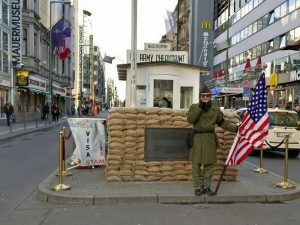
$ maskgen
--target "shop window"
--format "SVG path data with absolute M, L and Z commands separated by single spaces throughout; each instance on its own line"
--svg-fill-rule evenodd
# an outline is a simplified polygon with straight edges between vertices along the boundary
M 288 0 L 289 10 L 289 12 L 291 12 L 295 10 L 296 4 L 295 0 Z
M 154 85 L 153 102 L 153 106 L 156 107 L 169 107 L 169 104 L 166 104 L 165 101 L 163 101 L 165 97 L 170 103 L 172 107 L 173 103 L 173 80 L 154 80 Z
M 192 104 L 193 94 L 193 87 L 181 87 L 180 104 L 180 108 L 190 108 L 188 107 Z

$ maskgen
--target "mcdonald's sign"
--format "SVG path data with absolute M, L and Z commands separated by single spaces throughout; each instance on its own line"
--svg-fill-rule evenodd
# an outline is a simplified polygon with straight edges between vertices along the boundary
M 208 20 L 203 20 L 201 24 L 201 28 L 204 29 L 211 29 L 211 22 Z
M 17 86 L 28 86 L 29 77 L 29 73 L 28 71 L 18 70 L 20 71 L 16 71 L 17 82 Z

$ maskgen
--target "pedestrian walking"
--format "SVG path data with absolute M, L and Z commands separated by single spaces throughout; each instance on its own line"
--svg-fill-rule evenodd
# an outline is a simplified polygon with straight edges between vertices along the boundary
M 78 117 L 81 118 L 82 116 L 82 112 L 81 107 L 82 106 L 78 105 L 77 110 Z
M 8 101 L 4 106 L 3 110 L 6 115 L 7 122 L 7 126 L 11 126 L 10 125 L 12 122 L 12 116 L 14 112 L 14 108 L 12 104 L 10 104 L 12 103 Z
M 192 174 L 194 191 L 196 196 L 199 196 L 203 194 L 210 195 L 213 193 L 211 189 L 211 180 L 212 178 L 213 166 L 216 161 L 216 152 L 217 138 L 215 134 L 215 126 L 216 124 L 225 130 L 237 133 L 238 126 L 234 124 L 228 122 L 223 118 L 223 114 L 218 106 L 213 104 L 211 101 L 211 92 L 208 87 L 204 86 L 200 93 L 200 99 L 199 103 L 191 105 L 188 111 L 187 116 L 187 122 L 193 125 L 194 134 L 193 146 L 190 152 L 190 159 L 192 162 Z
M 49 107 L 48 103 L 46 103 L 43 108 L 42 114 L 43 112 L 42 117 L 43 120 L 48 119 L 49 113 Z
M 53 104 L 51 107 L 51 109 L 52 121 L 57 122 L 57 116 L 58 108 L 56 104 Z

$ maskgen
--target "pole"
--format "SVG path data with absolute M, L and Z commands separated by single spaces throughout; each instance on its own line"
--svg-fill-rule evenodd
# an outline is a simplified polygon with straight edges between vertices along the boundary
M 52 39 L 51 35 L 52 25 L 52 3 L 55 3 L 50 1 L 50 11 L 49 28 L 49 52 L 48 56 L 49 60 L 48 71 L 48 80 L 49 82 L 48 87 L 49 91 L 48 96 L 48 103 L 50 109 L 52 106 L 52 76 L 51 72 L 52 58 Z M 50 115 L 49 117 L 48 115 L 48 119 L 49 125 L 51 122 Z
M 219 179 L 216 187 L 215 190 L 212 194 L 213 195 L 217 195 L 218 190 L 223 179 L 223 177 L 227 168 L 227 165 L 224 165 L 223 170 Z
M 136 103 L 136 73 L 137 63 L 136 59 L 137 55 L 137 0 L 132 0 L 132 4 L 131 27 L 131 79 L 130 84 L 131 86 L 130 91 L 131 89 L 130 102 L 130 107 L 135 107 Z

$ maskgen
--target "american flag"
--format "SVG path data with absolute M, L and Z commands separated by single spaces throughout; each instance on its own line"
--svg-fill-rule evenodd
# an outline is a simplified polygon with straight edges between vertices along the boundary
M 231 148 L 227 159 L 225 164 L 229 166 L 234 165 L 239 165 L 248 155 L 252 151 L 254 147 L 258 147 L 263 144 L 268 133 L 269 127 L 269 116 L 267 110 L 267 99 L 265 78 L 265 74 L 262 73 L 259 79 L 254 93 L 249 104 L 241 125 L 238 130 L 238 133 Z

